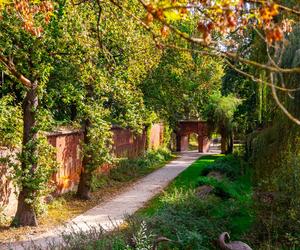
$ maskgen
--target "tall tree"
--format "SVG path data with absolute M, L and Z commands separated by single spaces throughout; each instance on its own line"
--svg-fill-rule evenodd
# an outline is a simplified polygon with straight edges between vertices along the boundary
M 1 49 L 0 56 L 0 60 L 3 68 L 20 87 L 23 98 L 22 104 L 23 114 L 23 132 L 22 151 L 19 158 L 21 162 L 19 180 L 19 184 L 18 206 L 14 221 L 17 225 L 28 225 L 33 226 L 37 225 L 36 214 L 34 210 L 34 198 L 39 190 L 42 186 L 43 179 L 38 163 L 38 152 L 40 140 L 38 138 L 39 125 L 37 120 L 39 105 L 39 101 L 43 94 L 50 73 L 52 69 L 51 63 L 53 59 L 50 52 L 53 49 L 54 41 L 52 34 L 53 29 L 51 25 L 46 25 L 49 21 L 49 14 L 53 9 L 52 3 L 44 4 L 30 4 L 26 2 L 20 2 L 15 8 L 11 8 L 3 10 L 0 26 L 1 31 L 0 40 L 0 45 Z M 32 24 L 33 8 L 36 8 L 35 13 L 39 12 L 40 18 L 38 23 Z M 19 18 L 18 13 L 24 13 L 24 21 Z M 45 26 L 43 33 L 40 24 Z

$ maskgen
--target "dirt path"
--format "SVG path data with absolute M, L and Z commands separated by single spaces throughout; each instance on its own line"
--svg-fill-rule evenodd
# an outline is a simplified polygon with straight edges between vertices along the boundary
M 87 230 L 92 226 L 96 226 L 100 225 L 107 230 L 113 229 L 114 225 L 123 223 L 124 214 L 130 215 L 134 213 L 153 197 L 164 189 L 168 184 L 171 181 L 203 154 L 198 153 L 193 151 L 194 152 L 187 152 L 180 154 L 178 158 L 170 162 L 163 168 L 159 169 L 138 181 L 133 185 L 125 190 L 120 194 L 108 201 L 104 202 L 73 219 L 64 226 L 59 227 L 46 233 L 44 233 L 38 236 L 34 236 L 26 241 L 13 243 L 9 248 L 8 245 L 0 245 L 0 249 L 11 249 L 19 250 L 29 247 L 32 241 L 46 249 L 47 242 L 53 242 L 57 243 L 61 242 L 61 232 L 66 233 L 71 230 L 70 228 L 76 225 L 75 230 Z

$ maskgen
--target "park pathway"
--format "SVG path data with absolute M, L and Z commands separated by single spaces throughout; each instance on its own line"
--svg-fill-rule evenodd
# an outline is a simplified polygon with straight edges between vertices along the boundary
M 48 242 L 57 243 L 62 242 L 61 233 L 67 234 L 71 230 L 80 230 L 85 231 L 94 226 L 101 226 L 108 231 L 113 229 L 115 225 L 119 225 L 123 222 L 125 214 L 130 215 L 134 213 L 145 205 L 147 201 L 148 201 L 163 190 L 168 184 L 171 181 L 197 159 L 203 155 L 205 155 L 194 151 L 190 151 L 188 152 L 184 152 L 178 155 L 178 158 L 172 161 L 162 168 L 157 170 L 136 182 L 135 184 L 125 189 L 122 193 L 76 217 L 69 222 L 64 226 L 59 227 L 42 234 L 38 236 L 34 236 L 26 241 L 20 242 L 16 242 L 10 245 L 10 249 L 7 245 L 0 245 L 0 249 L 8 249 L 21 250 L 25 248 L 30 250 L 31 241 L 45 249 Z

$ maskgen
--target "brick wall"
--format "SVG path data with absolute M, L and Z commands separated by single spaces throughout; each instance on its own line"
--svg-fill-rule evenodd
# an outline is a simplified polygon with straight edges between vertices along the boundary
M 157 149 L 163 144 L 164 136 L 163 134 L 164 130 L 163 124 L 153 124 L 151 127 L 149 137 L 149 149 L 153 149 L 155 150 Z
M 146 144 L 146 133 L 144 130 L 141 135 L 139 135 L 135 134 L 128 129 L 124 129 L 116 126 L 112 128 L 113 136 L 113 154 L 117 157 L 123 157 L 134 158 L 139 156 L 143 154 L 145 150 Z
M 83 133 L 79 130 L 74 131 L 60 131 L 47 134 L 49 143 L 56 148 L 56 159 L 59 165 L 57 171 L 52 178 L 56 185 L 56 194 L 61 194 L 69 191 L 76 190 L 79 181 L 79 177 L 82 169 L 81 154 L 81 149 L 80 142 L 83 138 Z M 113 154 L 117 157 L 122 157 L 135 158 L 145 153 L 147 136 L 145 130 L 141 135 L 137 135 L 130 130 L 115 126 L 112 128 L 113 138 Z M 6 166 L 0 164 L 0 214 L 3 207 L 5 214 L 12 215 L 15 213 L 17 203 L 13 186 L 9 178 L 8 170 Z M 154 124 L 151 129 L 149 137 L 149 148 L 156 149 L 162 144 L 163 138 L 163 124 Z M 108 171 L 110 166 L 107 163 L 102 166 L 99 166 L 99 171 Z M 0 149 L 0 156 L 4 157 L 8 153 L 8 149 Z
M 0 163 L 0 214 L 2 213 L 7 214 L 11 214 L 15 212 L 17 204 L 17 201 L 15 193 L 15 189 L 11 180 L 10 179 L 10 175 L 9 168 L 5 165 Z M 9 154 L 13 154 L 15 153 L 10 151 L 6 148 L 0 148 L 0 158 L 4 158 L 5 157 Z
M 81 151 L 80 142 L 83 138 L 83 133 L 79 130 L 77 131 L 70 131 L 56 132 L 48 134 L 48 142 L 56 148 L 56 160 L 59 164 L 57 172 L 53 175 L 53 179 L 56 184 L 56 193 L 59 194 L 67 192 L 75 189 L 78 183 L 82 167 L 81 158 Z

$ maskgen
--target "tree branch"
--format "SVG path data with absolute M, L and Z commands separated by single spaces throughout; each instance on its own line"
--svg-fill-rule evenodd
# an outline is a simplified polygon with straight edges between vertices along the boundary
M 25 87 L 30 88 L 31 88 L 32 84 L 32 82 L 27 78 L 16 70 L 15 66 L 12 61 L 12 60 L 7 59 L 6 57 L 0 54 L 0 61 L 12 75 L 18 79 Z
M 272 91 L 272 94 L 274 99 L 276 103 L 286 116 L 292 121 L 298 125 L 300 125 L 300 120 L 293 116 L 285 107 L 280 101 L 278 97 L 274 83 L 274 73 L 270 73 L 270 78 L 272 83 L 273 83 L 271 87 Z
M 276 1 L 276 5 L 281 9 L 294 14 L 299 15 L 300 15 L 300 11 L 293 8 L 290 8 L 286 6 L 279 4 Z M 246 0 L 246 2 L 252 3 L 267 4 L 269 3 L 269 1 L 261 0 Z
M 252 80 L 261 84 L 266 84 L 266 85 L 271 87 L 272 86 L 276 89 L 281 91 L 290 93 L 291 92 L 295 92 L 300 91 L 300 88 L 288 89 L 290 88 L 280 87 L 272 84 L 272 83 L 265 81 L 262 80 L 254 76 L 239 69 L 230 62 L 226 56 L 227 55 L 222 55 L 216 54 L 206 50 L 200 51 L 198 50 L 185 48 L 179 47 L 175 45 L 171 45 L 168 44 L 163 46 L 166 47 L 183 51 L 198 53 L 202 55 L 217 57 L 219 58 L 221 57 L 226 60 L 225 61 L 232 69 L 241 74 Z

